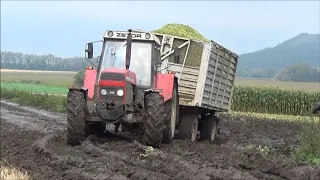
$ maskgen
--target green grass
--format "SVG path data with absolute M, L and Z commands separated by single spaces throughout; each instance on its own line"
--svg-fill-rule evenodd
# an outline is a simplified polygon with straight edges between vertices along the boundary
M 302 133 L 299 136 L 300 147 L 294 154 L 297 160 L 306 162 L 307 163 L 320 165 L 320 119 L 319 117 L 313 121 L 309 121 L 309 123 L 304 125 Z
M 56 86 L 65 86 L 69 85 L 73 83 L 73 78 L 76 73 L 77 72 L 57 71 L 47 71 L 19 70 L 15 70 L 1 69 L 1 82 L 18 82 L 29 81 L 31 80 L 35 82 L 38 81 L 40 85 L 41 84 L 51 85 Z
M 37 71 L 29 70 L 31 71 L 21 70 L 15 70 L 1 69 L 1 82 L 16 82 L 29 81 L 31 80 L 35 81 L 39 81 L 39 84 L 55 85 L 60 86 L 65 86 L 69 85 L 73 83 L 73 78 L 76 72 L 72 72 L 50 71 Z M 268 87 L 268 88 L 272 87 L 289 90 L 299 90 L 308 91 L 312 92 L 320 90 L 320 83 L 297 82 L 275 81 L 268 79 L 241 78 L 236 78 L 235 84 L 249 86 Z
M 1 86 L 1 99 L 7 99 L 13 102 L 20 103 L 18 104 L 29 106 L 40 108 L 46 110 L 58 112 L 66 112 L 66 110 L 67 100 L 65 96 L 59 95 L 39 94 L 34 94 L 33 92 L 19 89 L 15 88 L 8 88 L 10 89 Z
M 67 87 L 59 86 L 48 85 L 31 83 L 10 82 L 1 82 L 1 86 L 2 88 L 11 89 L 18 89 L 30 91 L 39 93 L 58 94 L 67 94 L 68 90 L 68 88 Z
M 231 111 L 247 112 L 262 113 L 277 114 L 298 115 L 308 115 L 319 97 L 320 97 L 320 92 L 293 91 L 277 89 L 269 88 L 262 88 L 246 86 L 236 86 L 233 92 L 234 92 L 231 105 Z M 63 86 L 39 84 L 40 82 L 36 81 L 32 81 L 31 83 L 11 82 L 1 82 L 1 87 L 9 89 L 18 89 L 30 91 L 39 93 L 58 94 L 62 94 L 66 95 L 68 91 L 68 87 Z M 30 82 L 25 80 L 23 82 Z
M 235 112 L 231 112 L 225 113 L 220 114 L 235 116 L 236 117 L 241 117 L 259 119 L 281 120 L 284 121 L 291 121 L 303 126 L 303 131 L 299 136 L 300 146 L 293 154 L 297 161 L 303 161 L 312 164 L 320 164 L 320 132 L 319 134 L 320 126 L 320 118 L 316 116 L 294 116 L 290 115 L 268 114 L 255 113 Z M 32 92 L 19 89 L 9 89 L 1 86 L 1 99 L 7 99 L 20 104 L 57 112 L 66 112 L 67 100 L 65 96 L 54 96 L 46 94 L 32 94 Z
M 306 115 L 315 102 L 315 100 L 320 93 L 314 93 L 320 89 L 320 83 L 289 82 L 276 81 L 261 79 L 256 79 L 236 78 L 235 82 L 237 86 L 241 85 L 253 88 L 247 88 L 243 93 L 239 93 L 240 87 L 235 88 L 231 110 L 238 111 L 253 112 L 262 113 L 281 114 Z M 26 90 L 30 90 L 34 92 L 46 92 L 50 94 L 65 94 L 68 92 L 67 85 L 73 84 L 73 78 L 76 72 L 43 71 L 9 70 L 5 69 L 1 69 L 1 86 L 7 88 L 17 88 Z M 272 88 L 277 87 L 281 90 L 273 90 L 276 94 L 276 92 L 280 93 L 277 97 L 267 93 L 271 89 L 260 89 L 255 91 L 256 87 L 263 87 Z M 303 90 L 299 93 L 294 94 L 295 93 L 280 91 L 282 90 Z M 260 95 L 264 91 L 268 97 L 268 99 Z M 251 94 L 245 93 L 246 90 L 250 90 Z M 304 92 L 309 92 L 313 95 L 308 95 Z M 287 98 L 281 95 L 291 95 Z M 29 82 L 29 84 L 25 83 L 20 82 Z M 301 98 L 300 94 L 305 98 Z

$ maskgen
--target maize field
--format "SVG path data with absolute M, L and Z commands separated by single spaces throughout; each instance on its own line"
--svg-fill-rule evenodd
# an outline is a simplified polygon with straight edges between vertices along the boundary
M 316 92 L 297 91 L 291 90 L 286 90 L 274 88 L 255 87 L 241 86 L 235 86 L 233 93 L 231 109 L 233 111 L 249 112 L 262 113 L 276 114 L 299 115 L 308 115 L 312 109 L 314 105 L 320 97 L 320 91 Z

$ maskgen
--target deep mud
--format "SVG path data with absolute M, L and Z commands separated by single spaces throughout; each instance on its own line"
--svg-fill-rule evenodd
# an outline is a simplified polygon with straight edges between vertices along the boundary
M 291 153 L 299 145 L 297 136 L 301 128 L 297 125 L 280 121 L 260 120 L 252 120 L 241 118 L 233 118 L 227 117 L 223 118 L 220 124 L 222 131 L 215 145 L 204 142 L 191 143 L 187 141 L 176 140 L 171 144 L 163 144 L 161 148 L 155 149 L 144 146 L 135 141 L 119 136 L 108 134 L 102 138 L 91 136 L 79 146 L 73 147 L 66 145 L 66 115 L 58 114 L 19 106 L 15 104 L 1 101 L 1 159 L 7 161 L 14 166 L 26 170 L 35 179 L 52 179 L 56 180 L 69 179 L 154 179 L 182 179 L 243 180 L 265 179 L 276 180 L 288 179 L 297 180 L 320 180 L 320 167 L 301 164 L 296 163 L 291 157 Z M 266 148 L 271 152 L 267 153 L 262 149 L 258 149 L 259 145 Z

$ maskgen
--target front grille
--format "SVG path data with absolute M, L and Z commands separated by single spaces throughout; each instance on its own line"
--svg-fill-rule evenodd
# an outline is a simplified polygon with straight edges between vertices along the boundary
M 104 86 L 100 87 L 100 92 L 99 90 L 100 98 L 98 99 L 103 100 L 108 100 L 120 102 L 123 102 L 124 98 L 124 96 L 118 96 L 117 93 L 118 90 L 121 89 L 124 91 L 123 87 L 102 87 Z M 101 95 L 101 89 L 105 89 L 107 90 L 107 94 L 105 95 Z M 112 92 L 114 93 L 111 93 Z
M 112 80 L 121 81 L 125 81 L 125 76 L 124 74 L 112 73 L 101 73 L 100 79 L 103 80 Z
M 100 99 L 99 97 L 100 100 L 105 100 L 117 102 L 123 102 L 123 95 L 122 97 L 118 96 L 104 95 L 106 96 L 100 95 Z

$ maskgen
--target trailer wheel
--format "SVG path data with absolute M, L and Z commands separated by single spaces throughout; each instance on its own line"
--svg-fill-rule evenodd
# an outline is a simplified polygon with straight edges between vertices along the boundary
M 171 99 L 166 108 L 170 108 L 165 110 L 167 111 L 165 112 L 170 112 L 170 113 L 167 117 L 166 126 L 167 126 L 164 131 L 163 136 L 163 142 L 166 143 L 170 143 L 173 141 L 175 133 L 176 123 L 178 122 L 179 116 L 179 105 L 178 84 L 176 83 L 174 83 L 172 99 Z
M 210 143 L 213 143 L 216 137 L 218 128 L 218 119 L 214 116 L 205 116 L 203 120 L 200 124 L 200 139 L 203 140 L 209 140 Z
M 70 145 L 79 145 L 86 137 L 86 120 L 88 113 L 88 109 L 85 97 L 85 95 L 82 91 L 76 90 L 71 90 L 68 92 L 67 101 L 67 143 Z
M 164 122 L 165 119 L 164 114 L 165 109 L 164 108 L 164 101 L 163 96 L 157 93 L 150 93 L 145 96 L 145 106 L 147 115 L 146 120 L 144 124 L 144 131 L 143 135 L 142 140 L 145 145 L 149 145 L 155 147 L 160 147 L 162 140 L 163 136 Z
M 196 141 L 197 134 L 198 130 L 198 114 L 186 114 L 188 115 L 184 115 L 182 118 L 178 128 L 179 132 L 178 135 L 180 139 L 188 139 L 192 142 Z

